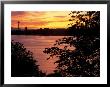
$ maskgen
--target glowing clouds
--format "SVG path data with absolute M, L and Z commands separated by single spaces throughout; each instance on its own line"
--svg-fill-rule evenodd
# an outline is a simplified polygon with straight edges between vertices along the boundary
M 68 18 L 69 20 L 69 15 L 68 17 L 69 12 L 59 11 L 40 11 L 42 12 L 38 11 L 40 12 L 36 11 L 37 12 L 33 11 L 35 12 L 31 11 L 12 11 L 11 14 L 11 26 L 15 28 L 17 27 L 17 23 L 18 21 L 22 22 L 20 24 L 20 28 L 23 28 L 27 26 L 27 27 L 31 29 L 44 28 L 67 28 L 67 26 L 69 23 Z

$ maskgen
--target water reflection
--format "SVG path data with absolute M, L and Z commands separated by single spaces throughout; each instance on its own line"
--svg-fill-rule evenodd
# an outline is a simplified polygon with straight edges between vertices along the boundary
M 56 40 L 63 38 L 65 36 L 34 36 L 20 35 L 12 35 L 12 40 L 17 41 L 24 44 L 25 47 L 32 52 L 33 52 L 34 59 L 35 58 L 36 58 L 38 62 L 39 66 L 40 64 L 39 68 L 43 71 L 47 73 L 52 73 L 56 66 L 54 63 L 56 60 L 55 58 L 48 60 L 46 59 L 50 56 L 48 55 L 43 53 L 43 51 L 45 48 L 52 47 Z

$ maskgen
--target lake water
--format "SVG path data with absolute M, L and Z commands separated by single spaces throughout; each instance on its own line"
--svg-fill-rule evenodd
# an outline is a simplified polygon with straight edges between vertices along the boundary
M 39 67 L 42 71 L 48 73 L 46 74 L 51 73 L 52 73 L 56 66 L 54 63 L 57 59 L 54 58 L 52 59 L 47 60 L 47 58 L 50 56 L 44 53 L 43 52 L 45 48 L 52 47 L 56 40 L 57 40 L 64 37 L 65 36 L 35 36 L 21 35 L 12 35 L 12 40 L 20 42 L 23 44 L 24 44 L 25 48 L 26 48 L 32 52 L 33 52 L 34 59 L 35 58 L 38 62 L 38 63 L 40 66 Z

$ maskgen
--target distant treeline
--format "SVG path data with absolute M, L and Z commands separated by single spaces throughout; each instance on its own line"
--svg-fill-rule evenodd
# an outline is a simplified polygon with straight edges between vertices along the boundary
M 73 36 L 77 35 L 86 34 L 90 35 L 93 34 L 97 34 L 97 31 L 98 33 L 100 29 L 95 30 L 97 29 L 93 30 L 95 29 L 39 29 L 37 30 L 11 30 L 11 34 L 14 35 L 37 35 L 50 36 L 70 36 L 71 34 L 71 36 L 75 35 Z
M 65 29 L 39 29 L 35 30 L 12 30 L 11 34 L 12 32 L 12 35 L 47 35 L 45 36 L 52 35 L 66 35 L 66 31 L 68 30 Z

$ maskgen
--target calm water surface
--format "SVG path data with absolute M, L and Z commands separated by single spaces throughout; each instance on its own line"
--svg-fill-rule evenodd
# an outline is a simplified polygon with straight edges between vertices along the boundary
M 51 59 L 47 60 L 47 58 L 50 56 L 44 53 L 43 52 L 45 48 L 52 47 L 56 40 L 57 40 L 64 37 L 65 36 L 33 36 L 19 35 L 12 35 L 12 40 L 20 42 L 24 44 L 25 48 L 26 48 L 32 52 L 33 52 L 33 55 L 36 60 L 37 60 L 39 65 L 40 65 L 39 68 L 43 71 L 47 73 L 52 73 L 56 66 L 54 63 L 57 59 L 53 58 L 55 59 Z

